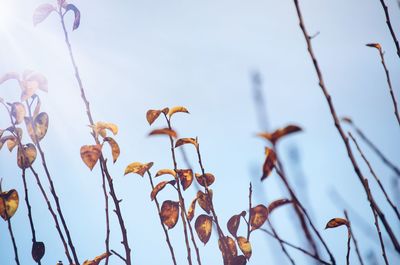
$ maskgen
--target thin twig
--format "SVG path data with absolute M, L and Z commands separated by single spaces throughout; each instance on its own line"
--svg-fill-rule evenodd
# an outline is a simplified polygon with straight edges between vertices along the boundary
M 249 215 L 247 223 L 247 241 L 251 240 L 250 239 L 251 229 L 251 217 L 252 201 L 252 184 L 250 181 L 249 188 L 249 209 L 248 211 Z
M 106 178 L 102 164 L 100 163 L 101 170 L 102 174 L 102 181 L 103 193 L 105 201 L 105 208 L 106 228 L 106 234 L 105 243 L 106 253 L 108 253 L 110 252 L 109 245 L 110 233 L 109 214 L 109 202 L 107 190 L 106 185 Z M 109 259 L 109 255 L 106 255 L 105 264 L 106 265 L 108 265 Z
M 269 226 L 275 238 L 276 238 L 280 245 L 282 250 L 285 255 L 289 260 L 292 265 L 295 265 L 295 262 L 288 252 L 282 240 L 273 226 L 271 222 L 269 216 L 267 220 L 269 225 Z
M 13 231 L 11 223 L 11 221 L 8 217 L 7 221 L 8 223 L 8 229 L 12 240 L 15 257 L 15 260 L 17 265 L 20 265 L 20 263 L 18 255 L 18 249 L 16 243 L 16 242 Z M 7 216 L 7 213 L 6 214 Z
M 115 254 L 116 256 L 120 258 L 120 259 L 126 263 L 126 259 L 121 255 L 117 252 L 113 250 L 111 250 L 111 253 Z
M 358 143 L 351 133 L 349 131 L 349 135 L 352 140 L 353 141 L 361 156 L 367 165 L 370 171 L 370 172 L 378 184 L 385 197 L 387 201 L 390 205 L 394 211 L 398 219 L 400 220 L 400 214 L 396 206 L 392 201 L 385 189 L 379 178 L 376 174 L 367 158 L 366 157 L 358 144 Z
M 326 99 L 328 105 L 335 125 L 344 143 L 350 160 L 353 166 L 354 170 L 358 177 L 360 182 L 363 184 L 364 178 L 360 169 L 355 159 L 349 143 L 349 140 L 346 134 L 341 125 L 330 95 L 325 84 L 318 62 L 314 53 L 313 47 L 305 26 L 301 10 L 299 4 L 299 0 L 293 0 L 295 5 L 300 27 L 304 36 L 307 46 L 307 48 L 319 81 L 319 85 Z M 368 195 L 368 193 L 363 185 L 366 194 L 371 206 L 372 210 L 376 212 L 381 220 L 396 250 L 396 251 L 400 253 L 400 245 L 390 225 L 385 216 L 375 201 L 373 197 Z
M 380 0 L 380 2 L 384 11 L 387 25 L 393 40 L 396 48 L 397 54 L 400 58 L 400 47 L 399 42 L 397 38 L 393 28 L 392 25 L 389 13 L 388 8 L 384 0 Z
M 359 249 L 358 242 L 355 237 L 352 229 L 351 228 L 351 222 L 349 218 L 348 214 L 346 210 L 344 210 L 344 214 L 346 219 L 350 225 L 350 235 L 355 247 L 356 252 L 358 259 L 360 263 L 360 265 L 364 265 L 364 264 L 361 253 Z

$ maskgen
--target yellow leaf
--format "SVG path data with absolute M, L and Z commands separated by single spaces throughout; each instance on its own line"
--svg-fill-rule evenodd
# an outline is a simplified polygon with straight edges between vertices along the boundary
M 176 177 L 176 172 L 174 170 L 168 169 L 163 169 L 159 170 L 156 174 L 155 177 L 157 177 L 167 174 L 171 175 L 175 177 Z
M 167 229 L 172 229 L 176 224 L 178 222 L 179 210 L 179 202 L 171 201 L 172 200 L 168 200 L 163 202 L 161 209 L 161 213 L 160 213 L 163 223 L 169 228 Z
M 201 242 L 203 242 L 205 245 L 209 240 L 211 235 L 212 229 L 212 217 L 203 214 L 199 216 L 198 216 L 195 223 L 195 229 Z
M 251 217 L 250 219 L 251 229 L 252 231 L 257 229 L 261 227 L 264 224 L 268 217 L 268 208 L 261 204 L 253 208 L 251 208 L 250 213 Z
M 96 122 L 93 126 L 89 126 L 92 127 L 96 134 L 100 134 L 104 139 L 107 136 L 106 131 L 107 130 L 111 131 L 114 134 L 112 135 L 116 135 L 118 132 L 118 126 L 112 123 L 102 122 Z
M 101 261 L 105 259 L 110 256 L 111 256 L 111 253 L 105 253 L 103 254 L 98 256 L 92 260 L 88 260 L 84 261 L 82 265 L 99 265 Z
M 145 164 L 138 162 L 133 162 L 126 167 L 124 175 L 126 175 L 130 173 L 134 173 L 138 174 L 143 177 L 144 174 L 153 166 L 153 162 L 150 162 Z
M 86 145 L 81 147 L 80 152 L 81 157 L 83 161 L 89 168 L 91 170 L 93 169 L 100 157 L 101 153 L 102 146 L 99 144 L 95 145 Z
M 111 148 L 112 152 L 113 159 L 113 163 L 115 163 L 117 160 L 120 154 L 120 148 L 118 144 L 113 138 L 109 137 L 105 137 L 104 140 L 105 141 L 107 141 Z
M 181 106 L 178 106 L 171 108 L 168 113 L 168 116 L 171 118 L 172 115 L 178 112 L 186 113 L 190 113 L 189 112 L 185 107 Z
M 12 217 L 13 217 L 18 208 L 19 202 L 19 198 L 18 193 L 16 190 L 12 189 L 12 190 L 5 192 L 0 193 L 0 216 L 6 221 Z
M 236 257 L 237 255 L 237 248 L 235 242 L 231 237 L 227 236 L 224 238 L 220 238 L 218 242 L 218 244 L 219 248 L 223 255 L 224 259 L 228 259 L 228 257 Z
M 190 169 L 179 169 L 181 170 L 177 170 L 177 174 L 181 184 L 184 190 L 186 190 L 192 184 L 193 180 L 193 171 Z
M 23 148 L 18 147 L 17 158 L 17 162 L 18 166 L 22 169 L 25 169 L 31 166 L 35 160 L 37 155 L 37 153 L 36 149 L 34 145 L 30 143 L 26 144 L 28 145 L 23 146 Z
M 250 242 L 244 237 L 238 237 L 237 240 L 238 245 L 240 249 L 247 259 L 249 259 L 251 257 L 252 253 L 252 248 Z

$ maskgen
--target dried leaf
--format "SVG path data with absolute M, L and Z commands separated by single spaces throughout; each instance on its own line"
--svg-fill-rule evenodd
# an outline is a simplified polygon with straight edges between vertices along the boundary
M 247 264 L 247 260 L 245 256 L 241 255 L 234 257 L 232 263 L 232 265 L 243 265 Z
M 138 162 L 133 162 L 126 167 L 124 175 L 126 175 L 130 173 L 134 173 L 138 174 L 143 177 L 144 174 L 153 166 L 153 162 L 150 162 L 145 164 Z
M 231 237 L 227 236 L 225 238 L 221 238 L 219 239 L 218 244 L 219 248 L 223 255 L 224 259 L 233 258 L 237 256 L 237 248 L 235 242 Z
M 246 239 L 248 238 L 242 237 L 241 236 L 237 238 L 237 242 L 240 249 L 244 255 L 247 259 L 251 259 L 250 258 L 252 254 L 252 248 L 250 242 Z
M 35 160 L 37 155 L 36 147 L 33 144 L 29 143 L 26 145 L 24 145 L 22 149 L 19 147 L 18 146 L 17 161 L 18 166 L 22 169 L 25 169 L 31 166 Z
M 166 185 L 169 184 L 173 186 L 175 185 L 176 181 L 174 180 L 170 181 L 165 181 L 161 182 L 155 186 L 153 190 L 152 191 L 150 196 L 152 201 L 155 199 L 159 191 L 160 191 L 165 188 Z
M 326 225 L 325 229 L 331 228 L 335 228 L 343 225 L 349 226 L 349 224 L 347 220 L 342 218 L 334 218 L 330 220 Z
M 191 203 L 189 207 L 187 215 L 187 220 L 188 218 L 189 222 L 193 219 L 195 213 L 195 209 L 197 200 L 197 196 Z
M 101 261 L 105 259 L 110 256 L 111 256 L 111 253 L 105 253 L 103 254 L 98 256 L 92 260 L 88 260 L 84 261 L 82 265 L 99 265 Z
M 302 131 L 302 130 L 299 126 L 293 125 L 289 125 L 285 127 L 278 129 L 272 133 L 261 133 L 257 135 L 269 141 L 274 144 L 275 143 L 280 139 L 285 136 L 293 133 Z
M 105 137 L 104 140 L 105 141 L 110 145 L 112 152 L 113 159 L 113 163 L 115 163 L 117 160 L 120 154 L 120 148 L 118 144 L 113 138 L 109 137 Z
M 40 23 L 44 21 L 51 13 L 51 12 L 56 11 L 55 7 L 53 5 L 46 3 L 37 7 L 34 12 L 33 17 L 33 25 L 35 26 Z
M 195 146 L 196 148 L 198 147 L 198 143 L 196 139 L 194 138 L 181 138 L 176 141 L 175 148 L 176 148 L 183 145 L 187 144 L 191 144 Z
M 11 113 L 15 120 L 16 125 L 17 124 L 20 124 L 24 119 L 26 112 L 25 107 L 22 103 L 16 102 L 11 105 Z
M 378 43 L 369 43 L 367 44 L 366 45 L 366 46 L 378 49 L 379 50 L 383 49 L 382 48 L 380 44 Z
M 251 214 L 250 222 L 252 231 L 257 229 L 261 227 L 264 224 L 268 217 L 268 208 L 261 204 L 255 207 L 251 208 L 250 214 Z
M 154 121 L 158 118 L 162 111 L 160 110 L 148 110 L 146 114 L 146 118 L 150 126 L 151 125 L 152 125 Z
M 35 118 L 33 122 L 33 126 L 36 137 L 37 140 L 40 141 L 43 139 L 47 132 L 49 123 L 49 117 L 47 113 L 43 112 L 41 113 L 39 113 Z M 28 131 L 29 133 L 29 128 Z
M 240 221 L 241 217 L 246 215 L 246 213 L 244 210 L 241 214 L 235 215 L 234 215 L 228 220 L 227 225 L 228 230 L 232 235 L 235 239 L 237 237 L 237 233 L 240 223 Z
M 181 170 L 177 170 L 177 175 L 184 190 L 186 190 L 192 184 L 193 180 L 193 171 L 190 169 L 179 169 Z
M 15 72 L 11 72 L 7 73 L 0 77 L 0 84 L 4 83 L 4 82 L 12 79 L 19 80 L 20 78 L 19 79 L 19 74 Z
M 106 131 L 107 130 L 111 131 L 115 136 L 118 132 L 118 127 L 116 124 L 105 122 L 96 122 L 93 126 L 89 126 L 95 131 L 96 135 L 100 134 L 104 139 L 107 136 Z
M 205 244 L 209 241 L 211 235 L 212 229 L 212 217 L 203 214 L 199 216 L 198 216 L 195 222 L 195 229 L 200 240 L 202 242 Z
M 178 113 L 176 112 L 189 113 L 189 111 L 184 107 L 180 106 L 176 106 L 176 107 L 171 108 L 168 113 L 169 118 L 171 118 L 173 114 Z
M 292 201 L 288 199 L 280 199 L 273 201 L 270 205 L 269 203 L 268 210 L 268 211 L 270 215 L 272 211 L 277 208 L 283 205 L 291 203 Z
M 179 210 L 179 202 L 171 201 L 172 200 L 168 200 L 163 202 L 161 209 L 161 215 L 160 213 L 163 223 L 169 228 L 167 229 L 172 229 L 176 224 L 178 222 Z
M 89 168 L 91 170 L 93 169 L 100 157 L 101 153 L 102 146 L 99 144 L 95 145 L 86 145 L 81 147 L 80 152 L 81 157 L 83 161 Z
M 198 191 L 197 194 L 198 202 L 200 206 L 203 210 L 209 214 L 211 210 L 211 203 L 210 198 L 206 195 L 208 194 L 203 193 L 202 191 Z M 212 193 L 210 193 L 211 198 L 212 200 Z
M 344 122 L 349 123 L 347 124 L 352 124 L 353 122 L 351 118 L 349 117 L 342 117 L 341 121 L 342 120 Z
M 174 170 L 168 169 L 163 169 L 159 170 L 156 174 L 155 177 L 157 177 L 167 174 L 171 175 L 175 177 L 176 177 L 176 172 Z
M 197 181 L 201 186 L 206 187 L 205 184 L 207 184 L 207 188 L 208 187 L 214 183 L 215 179 L 214 175 L 210 173 L 206 173 L 203 175 L 196 173 L 195 176 Z
M 14 215 L 18 208 L 19 203 L 19 199 L 18 192 L 14 189 L 12 189 L 12 190 L 0 193 L 0 216 L 6 221 L 9 219 Z
M 21 98 L 21 102 L 22 102 L 30 98 L 35 94 L 38 89 L 42 90 L 46 92 L 48 91 L 48 82 L 46 78 L 42 75 L 38 73 L 35 73 L 31 71 L 25 71 L 23 75 L 23 78 L 21 82 L 22 93 Z
M 74 12 L 74 17 L 73 30 L 75 30 L 79 27 L 80 23 L 80 12 L 79 10 L 75 5 L 71 4 L 67 4 L 65 8 L 67 13 L 70 9 L 71 10 Z
M 175 131 L 168 128 L 164 128 L 162 129 L 156 129 L 150 132 L 149 135 L 149 136 L 158 135 L 166 135 L 170 137 L 175 138 L 177 137 L 177 133 Z
M 32 246 L 32 250 L 31 252 L 33 260 L 37 263 L 42 259 L 45 253 L 45 246 L 43 242 L 34 242 Z
M 263 167 L 263 174 L 261 178 L 262 181 L 268 177 L 271 173 L 274 168 L 277 161 L 277 158 L 275 152 L 271 149 L 267 147 L 266 149 L 265 147 L 265 152 L 266 158 Z

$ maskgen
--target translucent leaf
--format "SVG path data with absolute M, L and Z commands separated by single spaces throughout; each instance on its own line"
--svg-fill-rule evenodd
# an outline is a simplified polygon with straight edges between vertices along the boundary
M 277 130 L 272 133 L 261 133 L 257 135 L 259 136 L 271 142 L 271 143 L 275 143 L 280 139 L 285 136 L 293 133 L 302 131 L 302 130 L 299 126 L 293 125 L 289 125 L 285 127 Z
M 186 190 L 192 184 L 193 180 L 193 171 L 190 169 L 179 169 L 181 170 L 177 170 L 177 174 L 181 184 L 184 190 Z
M 277 208 L 286 204 L 288 204 L 292 202 L 291 200 L 287 199 L 280 199 L 273 201 L 268 207 L 268 211 L 270 215 L 272 211 Z
M 169 184 L 173 186 L 174 184 L 175 186 L 176 181 L 174 180 L 170 181 L 163 181 L 156 185 L 152 191 L 150 196 L 152 201 L 156 198 L 157 194 L 163 189 L 164 189 L 167 184 Z
M 197 149 L 198 144 L 196 139 L 194 138 L 181 138 L 176 141 L 175 148 L 176 148 L 185 144 L 191 144 L 195 146 Z
M 169 228 L 167 229 L 172 229 L 176 224 L 178 222 L 179 210 L 179 202 L 171 201 L 172 200 L 168 200 L 163 202 L 161 209 L 161 215 L 160 213 L 163 223 Z
M 83 161 L 89 168 L 91 170 L 93 169 L 100 157 L 101 153 L 102 146 L 99 144 L 95 145 L 86 145 L 81 147 L 80 152 L 81 157 Z
M 4 192 L 0 193 L 0 216 L 6 221 L 12 217 L 13 217 L 18 208 L 19 203 L 19 199 L 18 192 L 14 189 L 11 190 L 6 192 Z
M 32 246 L 32 250 L 31 252 L 33 260 L 37 263 L 42 259 L 45 253 L 45 246 L 43 242 L 34 242 Z
M 79 10 L 75 5 L 71 4 L 67 4 L 65 8 L 67 13 L 70 9 L 71 10 L 74 12 L 74 17 L 73 30 L 75 30 L 79 27 L 80 23 L 80 12 Z
M 124 175 L 126 175 L 130 173 L 134 173 L 138 174 L 143 177 L 144 174 L 153 166 L 153 162 L 145 163 L 145 164 L 138 162 L 133 162 L 126 167 Z
M 209 240 L 211 235 L 212 229 L 212 217 L 203 214 L 199 216 L 198 216 L 195 222 L 195 229 L 201 242 L 203 242 L 205 245 Z
M 251 216 L 250 221 L 251 229 L 252 231 L 257 229 L 261 227 L 264 224 L 268 217 L 268 208 L 261 204 L 253 208 L 251 208 Z
M 342 218 L 334 218 L 330 220 L 326 225 L 325 229 L 331 228 L 335 228 L 343 225 L 349 226 L 349 224 L 347 220 Z
M 151 125 L 152 125 L 154 121 L 158 118 L 162 111 L 160 110 L 148 110 L 146 114 L 146 118 L 150 126 Z
M 44 138 L 47 133 L 49 122 L 49 117 L 47 113 L 43 112 L 41 113 L 40 113 L 34 118 L 33 125 L 34 133 L 36 134 L 36 138 L 39 142 L 40 141 Z M 29 131 L 29 127 L 28 130 L 28 132 L 30 135 Z
M 165 128 L 161 129 L 156 129 L 150 132 L 149 135 L 149 136 L 158 135 L 165 135 L 169 136 L 173 138 L 176 138 L 177 137 L 177 133 L 175 131 L 168 128 Z
M 180 106 L 176 106 L 176 107 L 171 108 L 168 113 L 168 117 L 169 115 L 170 119 L 172 115 L 178 112 L 186 113 L 190 113 L 189 112 L 185 107 Z
M 174 170 L 170 169 L 163 169 L 159 170 L 156 174 L 155 177 L 157 177 L 167 174 L 171 175 L 175 177 L 176 177 L 176 172 Z
M 275 153 L 272 149 L 268 148 L 265 148 L 265 153 L 266 157 L 265 161 L 263 165 L 263 174 L 261 178 L 261 180 L 263 180 L 267 178 L 271 173 L 274 168 L 277 161 L 277 158 Z
M 118 144 L 113 138 L 109 137 L 105 137 L 104 140 L 105 141 L 110 145 L 112 152 L 113 162 L 114 164 L 117 160 L 120 154 L 120 148 Z
M 22 149 L 19 146 L 18 148 L 17 159 L 17 163 L 20 168 L 24 169 L 28 168 L 32 165 L 36 158 L 37 154 L 36 148 L 33 144 L 29 143 L 28 144 L 23 146 Z
M 252 253 L 252 248 L 250 243 L 245 237 L 241 237 L 241 236 L 237 238 L 237 242 L 240 249 L 246 258 L 249 259 L 251 257 Z
M 40 23 L 44 21 L 51 13 L 51 12 L 56 11 L 55 7 L 53 5 L 46 3 L 37 7 L 34 12 L 33 17 L 33 25 L 35 26 Z
M 195 176 L 197 181 L 201 186 L 206 187 L 205 184 L 206 183 L 208 187 L 214 183 L 215 179 L 214 175 L 210 173 L 206 173 L 203 175 L 196 173 Z
M 111 131 L 115 136 L 118 132 L 118 127 L 116 124 L 105 122 L 96 122 L 93 126 L 89 126 L 94 130 L 97 135 L 99 134 L 104 138 L 107 136 L 106 131 L 107 130 Z
M 7 73 L 0 77 L 0 84 L 4 83 L 4 82 L 12 79 L 19 80 L 20 78 L 19 79 L 19 74 L 15 72 L 11 72 Z
M 11 105 L 11 113 L 15 120 L 16 125 L 17 124 L 21 124 L 20 123 L 25 120 L 24 119 L 26 112 L 25 107 L 22 103 L 16 102 Z
M 191 203 L 189 207 L 187 217 L 190 222 L 193 218 L 195 213 L 195 209 L 197 200 L 197 196 Z

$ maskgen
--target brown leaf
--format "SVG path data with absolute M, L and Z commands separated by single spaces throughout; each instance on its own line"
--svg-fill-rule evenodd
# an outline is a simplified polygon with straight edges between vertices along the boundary
M 166 185 L 169 184 L 173 186 L 175 185 L 176 181 L 174 180 L 170 181 L 163 181 L 156 185 L 152 191 L 150 196 L 152 201 L 155 199 L 159 191 L 160 191 L 165 188 Z
M 250 258 L 252 254 L 252 248 L 250 243 L 245 237 L 241 237 L 241 236 L 237 238 L 237 242 L 240 249 L 244 255 L 247 259 L 251 259 Z
M 6 221 L 9 219 L 14 215 L 18 208 L 19 203 L 19 199 L 18 192 L 14 189 L 12 189 L 12 190 L 0 193 L 0 216 Z
M 263 174 L 261 178 L 262 181 L 268 177 L 271 173 L 274 168 L 277 161 L 277 158 L 275 152 L 271 149 L 267 147 L 266 149 L 265 147 L 265 152 L 266 158 L 263 167 Z
M 211 210 L 211 203 L 210 199 L 206 194 L 201 191 L 198 191 L 197 194 L 198 202 L 200 206 L 203 210 L 209 214 Z M 212 193 L 210 195 L 212 198 Z
M 45 253 L 45 246 L 43 242 L 34 242 L 32 246 L 32 250 L 31 252 L 33 260 L 37 263 L 42 259 Z
M 8 135 L 0 138 L 0 151 L 1 149 L 6 142 L 7 144 L 7 146 L 10 152 L 11 152 L 16 145 L 17 145 L 17 141 L 16 137 L 12 135 Z M 4 131 L 1 132 L 4 133 Z
M 17 158 L 17 162 L 18 166 L 22 169 L 25 169 L 31 166 L 35 160 L 37 155 L 36 147 L 33 144 L 29 143 L 26 145 L 24 145 L 22 149 L 19 147 L 18 146 Z
M 99 265 L 101 261 L 105 259 L 110 256 L 111 256 L 111 253 L 105 253 L 103 254 L 98 256 L 92 260 L 88 260 L 84 261 L 82 265 Z
M 353 122 L 351 118 L 349 117 L 342 117 L 341 121 L 342 120 L 344 122 L 349 123 L 347 124 L 352 124 Z
M 231 237 L 227 236 L 225 238 L 221 238 L 218 240 L 218 244 L 219 248 L 223 255 L 224 259 L 233 258 L 237 256 L 237 248 L 235 242 Z
M 209 240 L 211 235 L 212 229 L 212 217 L 203 214 L 199 216 L 198 216 L 195 223 L 195 229 L 201 242 L 203 242 L 205 245 Z
M 181 138 L 176 141 L 175 148 L 176 148 L 183 145 L 187 144 L 191 144 L 195 146 L 196 148 L 198 147 L 198 143 L 196 139 L 194 138 Z
M 99 159 L 101 154 L 102 146 L 99 144 L 95 145 L 86 145 L 81 147 L 80 152 L 81 157 L 83 161 L 89 168 L 91 170 L 93 169 Z
M 291 203 L 292 201 L 288 199 L 280 199 L 273 201 L 270 205 L 269 203 L 268 210 L 268 211 L 270 215 L 272 211 L 277 208 L 283 205 Z
M 302 130 L 299 126 L 293 125 L 289 125 L 285 127 L 278 129 L 272 133 L 261 133 L 257 135 L 269 141 L 274 144 L 280 139 L 285 136 L 293 133 L 302 131 Z
M 240 223 L 240 221 L 241 217 L 246 215 L 246 213 L 244 210 L 241 214 L 235 215 L 234 215 L 228 220 L 227 225 L 228 230 L 232 235 L 235 239 L 237 237 L 237 233 Z
M 201 186 L 206 187 L 205 184 L 207 184 L 207 188 L 208 187 L 214 183 L 215 179 L 214 175 L 210 173 L 206 173 L 203 175 L 196 173 L 195 176 L 197 181 Z
M 41 141 L 44 137 L 46 134 L 48 129 L 49 119 L 48 114 L 44 112 L 40 113 L 35 117 L 35 118 L 33 122 L 33 127 L 31 130 L 35 130 L 30 132 L 30 128 L 29 130 L 28 125 L 27 126 L 28 132 L 30 135 L 33 141 L 35 141 L 31 134 L 34 132 L 36 135 L 36 139 L 39 141 Z M 25 121 L 26 123 L 26 118 Z
M 163 169 L 159 170 L 156 174 L 155 177 L 157 177 L 167 174 L 171 175 L 175 177 L 176 177 L 176 172 L 174 170 L 170 169 Z
M 366 46 L 378 49 L 379 50 L 383 49 L 382 48 L 380 44 L 378 43 L 369 43 L 367 44 L 366 45 Z
M 187 217 L 189 221 L 189 222 L 193 219 L 195 212 L 196 203 L 198 199 L 197 200 L 197 196 L 191 203 L 189 208 L 188 211 Z
M 65 8 L 67 13 L 70 9 L 71 10 L 74 12 L 74 17 L 73 30 L 75 30 L 79 27 L 80 23 L 80 12 L 79 10 L 75 5 L 71 4 L 67 4 Z
M 252 231 L 257 229 L 261 227 L 264 224 L 268 217 L 268 208 L 261 204 L 255 207 L 251 208 L 250 214 L 251 216 L 250 220 L 251 228 Z
M 171 201 L 172 200 L 167 200 L 163 202 L 161 209 L 161 215 L 160 213 L 163 223 L 169 228 L 167 229 L 172 229 L 176 224 L 178 222 L 179 210 L 179 202 Z
M 171 108 L 168 113 L 169 118 L 171 118 L 173 114 L 178 113 L 176 112 L 189 113 L 189 111 L 184 107 L 180 106 L 176 106 L 176 107 Z
M 176 171 L 181 184 L 183 188 L 183 190 L 186 190 L 192 184 L 193 180 L 193 171 L 190 169 L 181 169 Z
M 16 125 L 17 124 L 20 124 L 24 119 L 26 112 L 25 107 L 22 103 L 16 102 L 11 105 L 11 113 L 15 120 Z
M 127 166 L 125 170 L 124 175 L 126 175 L 130 173 L 134 173 L 138 174 L 143 177 L 144 174 L 153 166 L 153 162 L 150 162 L 145 164 L 138 162 L 133 162 Z
M 53 5 L 46 3 L 44 4 L 42 4 L 35 9 L 33 16 L 33 25 L 35 26 L 40 23 L 44 21 L 51 13 L 51 12 L 56 11 L 55 7 Z
M 93 126 L 89 126 L 95 131 L 96 135 L 101 135 L 104 139 L 107 135 L 106 130 L 107 130 L 111 131 L 115 136 L 118 132 L 118 127 L 116 124 L 105 122 L 96 122 Z
M 243 265 L 247 264 L 247 260 L 245 256 L 241 255 L 234 257 L 232 263 L 232 265 Z
M 334 218 L 330 220 L 326 225 L 325 229 L 331 228 L 335 228 L 343 225 L 349 226 L 349 224 L 347 220 L 342 218 Z
M 158 118 L 162 111 L 160 110 L 148 110 L 146 114 L 146 118 L 150 126 L 151 125 L 152 125 L 157 118 Z
M 105 137 L 104 140 L 105 141 L 107 141 L 111 148 L 112 152 L 113 159 L 113 163 L 115 163 L 117 160 L 120 154 L 120 149 L 118 144 L 113 138 L 109 137 Z
M 177 133 L 175 131 L 168 128 L 165 128 L 161 129 L 156 129 L 150 132 L 149 135 L 149 136 L 158 135 L 165 135 L 169 136 L 173 138 L 176 138 L 177 137 Z

